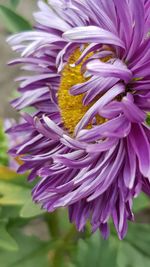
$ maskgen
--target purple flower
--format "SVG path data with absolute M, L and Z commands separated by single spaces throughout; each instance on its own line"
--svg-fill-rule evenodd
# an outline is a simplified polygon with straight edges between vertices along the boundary
M 149 195 L 150 191 L 150 131 L 147 122 L 147 117 L 150 110 L 150 41 L 149 37 L 150 21 L 150 0 L 122 0 L 122 2 L 115 0 L 108 1 L 102 0 L 49 0 L 47 5 L 42 1 L 38 2 L 40 11 L 34 14 L 37 24 L 34 31 L 16 34 L 8 39 L 13 49 L 21 54 L 21 58 L 12 61 L 11 64 L 23 63 L 22 69 L 31 72 L 31 76 L 25 76 L 18 79 L 20 83 L 19 90 L 21 96 L 11 103 L 18 111 L 28 107 L 34 108 L 33 114 L 23 114 L 24 122 L 13 127 L 9 132 L 17 132 L 25 136 L 22 143 L 11 149 L 13 155 L 23 155 L 24 164 L 18 169 L 19 173 L 30 169 L 29 182 L 38 176 L 42 177 L 33 190 L 33 199 L 49 212 L 64 206 L 69 208 L 70 221 L 75 223 L 79 231 L 83 230 L 88 219 L 91 223 L 93 232 L 99 228 L 105 239 L 109 234 L 109 219 L 112 218 L 120 240 L 126 235 L 128 220 L 133 220 L 132 205 L 133 199 L 143 191 Z

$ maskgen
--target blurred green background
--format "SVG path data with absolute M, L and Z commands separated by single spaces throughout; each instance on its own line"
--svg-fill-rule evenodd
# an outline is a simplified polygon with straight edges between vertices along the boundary
M 17 113 L 10 107 L 9 102 L 14 94 L 15 84 L 12 80 L 22 72 L 17 68 L 9 68 L 6 64 L 14 55 L 5 40 L 10 34 L 30 28 L 33 23 L 32 12 L 37 9 L 37 0 L 0 0 L 0 57 L 1 61 L 0 68 L 0 97 L 1 101 L 0 108 L 0 267 L 92 267 L 150 267 L 150 200 L 144 195 L 134 201 L 135 223 L 129 224 L 129 230 L 127 236 L 123 241 L 119 241 L 114 229 L 110 221 L 111 235 L 108 241 L 102 239 L 99 232 L 91 236 L 90 227 L 88 224 L 84 233 L 78 233 L 73 225 L 69 224 L 66 210 L 60 210 L 52 214 L 45 213 L 37 206 L 32 203 L 31 196 L 31 189 L 34 185 L 26 183 L 27 175 L 17 175 L 9 166 L 10 159 L 8 158 L 7 151 L 10 142 L 4 133 L 4 123 L 6 118 L 17 118 Z
M 15 84 L 13 83 L 13 79 L 17 76 L 19 76 L 19 67 L 17 68 L 9 68 L 6 64 L 10 59 L 14 57 L 14 53 L 11 50 L 9 46 L 6 42 L 6 38 L 8 37 L 10 33 L 14 32 L 18 32 L 20 26 L 20 31 L 21 29 L 21 24 L 17 19 L 15 24 L 15 17 L 7 13 L 6 12 L 8 11 L 0 9 L 0 63 L 0 87 L 1 91 L 0 92 L 2 101 L 0 107 L 0 116 L 3 117 L 7 117 L 12 116 L 12 111 L 14 115 L 15 114 L 13 109 L 11 107 L 8 102 L 10 100 L 12 93 L 13 89 L 15 89 Z M 0 5 L 7 7 L 11 7 L 13 11 L 17 11 L 18 15 L 24 16 L 25 19 L 30 21 L 30 23 L 33 23 L 32 11 L 37 10 L 37 7 L 36 0 L 28 0 L 24 1 L 24 0 L 20 1 L 12 0 L 13 1 L 7 0 L 0 0 Z M 9 16 L 7 17 L 6 18 L 6 13 Z M 11 5 L 9 4 L 12 3 Z M 18 5 L 16 4 L 19 3 Z M 13 20 L 14 22 L 11 21 Z

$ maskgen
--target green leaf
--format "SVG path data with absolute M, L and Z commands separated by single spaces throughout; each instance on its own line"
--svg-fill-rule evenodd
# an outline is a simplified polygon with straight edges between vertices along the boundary
M 29 199 L 30 193 L 30 189 L 25 188 L 17 185 L 15 185 L 12 183 L 11 183 L 0 181 L 0 205 L 22 205 Z
M 14 33 L 22 31 L 31 30 L 32 28 L 29 22 L 24 18 L 18 14 L 14 11 L 7 7 L 2 5 L 0 5 L 0 17 L 4 24 L 6 28 L 9 32 Z
M 150 259 L 150 225 L 142 224 L 137 224 L 131 223 L 129 226 L 129 230 L 127 236 L 125 240 L 129 243 L 138 251 L 144 255 L 148 257 L 149 257 L 149 261 Z
M 117 267 L 116 265 L 117 257 L 117 251 L 114 245 L 113 241 L 111 242 L 104 240 L 100 237 L 100 233 L 98 232 L 99 233 L 95 234 L 90 238 L 85 241 L 85 240 L 80 239 L 78 246 L 77 252 L 76 253 L 75 266 L 78 267 L 92 267 L 90 266 L 97 267 L 108 267 L 112 266 Z
M 138 197 L 134 199 L 133 206 L 133 211 L 136 212 L 137 212 L 146 208 L 150 207 L 150 199 L 143 193 L 141 193 Z
M 3 249 L 10 251 L 14 251 L 18 250 L 18 246 L 16 242 L 10 235 L 7 231 L 4 224 L 0 224 L 0 248 Z
M 124 242 L 120 243 L 120 247 L 118 253 L 117 263 L 117 267 L 148 267 L 150 266 L 150 262 L 149 258 L 145 257 L 141 254 L 131 245 L 122 241 Z
M 18 220 L 20 212 L 20 206 L 2 206 L 1 209 L 0 215 L 0 219 L 4 219 L 8 221 L 11 219 L 15 219 L 15 220 L 17 219 Z
M 30 198 L 25 204 L 21 210 L 20 212 L 20 216 L 23 218 L 29 218 L 37 216 L 43 214 L 44 212 L 40 207 L 38 204 L 34 204 L 31 198 L 30 196 Z
M 117 267 L 150 267 L 150 225 L 136 224 L 129 224 L 129 228 L 128 233 L 125 239 L 121 241 L 118 239 L 117 235 L 111 235 L 107 241 L 102 239 L 99 232 L 93 235 L 89 238 L 84 240 L 80 238 L 76 252 L 74 255 L 74 259 L 73 261 L 76 267 L 108 267 L 112 266 Z
M 12 7 L 16 8 L 20 1 L 21 0 L 10 0 L 10 3 Z
M 121 244 L 118 247 L 118 252 L 117 261 L 118 267 L 142 267 L 140 266 L 149 267 L 150 265 L 150 248 L 149 250 L 150 244 L 150 226 L 148 225 L 131 223 L 129 225 L 128 233 L 126 237 L 123 241 L 117 241 Z
M 0 265 L 3 267 L 48 267 L 50 266 L 49 259 L 49 253 L 52 245 L 50 242 L 46 242 L 42 241 L 35 237 L 29 237 L 22 234 L 18 231 L 15 231 L 12 233 L 18 243 L 19 249 L 17 252 L 11 252 L 7 253 L 6 251 L 0 251 Z

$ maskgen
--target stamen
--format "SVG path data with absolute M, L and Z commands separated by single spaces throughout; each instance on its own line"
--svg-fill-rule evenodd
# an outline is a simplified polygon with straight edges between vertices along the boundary
M 78 47 L 70 57 L 67 63 L 62 72 L 61 80 L 59 89 L 58 94 L 58 106 L 59 106 L 62 119 L 64 126 L 71 134 L 73 133 L 76 126 L 91 106 L 91 105 L 84 106 L 83 104 L 83 100 L 84 94 L 82 94 L 75 96 L 71 95 L 70 92 L 69 92 L 72 86 L 86 82 L 89 78 L 85 77 L 81 70 L 83 63 L 93 55 L 93 52 L 89 53 L 80 64 L 76 66 L 75 63 L 78 60 L 82 53 Z M 96 123 L 99 124 L 104 123 L 105 119 L 99 116 L 96 116 Z M 87 128 L 91 128 L 91 124 L 90 122 Z

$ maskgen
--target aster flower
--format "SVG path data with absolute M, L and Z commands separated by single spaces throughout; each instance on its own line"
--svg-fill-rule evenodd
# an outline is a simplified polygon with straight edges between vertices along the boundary
M 127 221 L 134 219 L 132 208 L 133 199 L 143 191 L 149 195 L 150 191 L 150 131 L 147 122 L 147 115 L 150 110 L 150 73 L 149 69 L 150 55 L 150 41 L 149 37 L 150 19 L 150 0 L 124 0 L 120 1 L 116 0 L 107 1 L 101 0 L 49 0 L 47 5 L 42 1 L 38 1 L 39 11 L 34 14 L 37 24 L 33 31 L 16 34 L 8 39 L 13 49 L 21 54 L 21 58 L 13 60 L 10 64 L 24 63 L 22 69 L 31 72 L 31 75 L 22 77 L 18 79 L 20 83 L 19 90 L 21 96 L 13 101 L 12 105 L 18 110 L 22 110 L 26 107 L 33 107 L 35 110 L 33 114 L 23 114 L 24 122 L 13 127 L 9 132 L 17 132 L 24 136 L 24 141 L 10 150 L 13 155 L 23 155 L 24 164 L 18 169 L 19 173 L 30 169 L 29 181 L 33 181 L 39 174 L 40 180 L 33 190 L 33 200 L 38 203 L 50 213 L 60 207 L 68 207 L 70 220 L 75 223 L 79 231 L 83 230 L 88 219 L 91 223 L 93 232 L 99 228 L 105 239 L 109 234 L 109 219 L 112 218 L 120 240 L 125 236 L 127 229 Z

